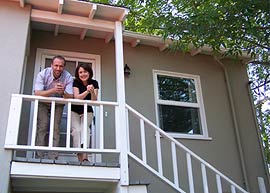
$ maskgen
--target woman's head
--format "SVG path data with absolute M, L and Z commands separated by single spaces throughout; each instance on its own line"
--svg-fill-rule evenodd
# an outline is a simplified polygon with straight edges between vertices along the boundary
M 93 72 L 91 67 L 86 63 L 81 63 L 76 67 L 75 74 L 75 78 L 79 80 L 84 81 L 92 79 L 93 76 Z

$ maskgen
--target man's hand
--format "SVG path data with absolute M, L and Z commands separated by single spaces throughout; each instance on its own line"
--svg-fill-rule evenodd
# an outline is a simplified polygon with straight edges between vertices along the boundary
M 53 92 L 59 94 L 59 95 L 63 95 L 64 93 L 64 87 L 62 83 L 58 83 L 54 85 L 56 86 L 53 88 Z

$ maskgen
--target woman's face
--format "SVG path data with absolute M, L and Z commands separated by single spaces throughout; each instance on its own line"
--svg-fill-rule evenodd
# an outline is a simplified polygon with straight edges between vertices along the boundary
M 89 78 L 89 72 L 84 69 L 85 68 L 80 67 L 78 71 L 78 73 L 79 77 L 82 82 L 86 82 Z

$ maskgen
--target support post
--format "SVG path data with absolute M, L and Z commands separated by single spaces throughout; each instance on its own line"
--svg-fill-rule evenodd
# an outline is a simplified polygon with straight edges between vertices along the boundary
M 126 124 L 125 103 L 126 105 L 125 98 L 125 93 L 124 72 L 123 50 L 122 24 L 122 23 L 116 20 L 115 25 L 115 29 L 114 33 L 115 41 L 115 48 L 116 70 L 116 82 L 117 98 L 117 102 L 119 106 L 118 111 L 118 117 L 116 117 L 118 124 L 117 123 L 116 133 L 118 142 L 117 143 L 117 149 L 120 150 L 120 168 L 121 172 L 120 177 L 120 185 L 123 186 L 127 186 L 129 183 L 128 162 L 127 147 L 128 149 L 127 138 Z M 121 122 L 120 120 L 121 117 Z

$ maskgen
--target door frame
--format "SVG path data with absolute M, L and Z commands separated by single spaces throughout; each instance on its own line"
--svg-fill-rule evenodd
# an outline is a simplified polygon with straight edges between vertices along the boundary
M 45 66 L 45 64 L 43 61 L 46 56 L 52 56 L 59 55 L 63 56 L 67 60 L 70 58 L 78 58 L 78 59 L 94 61 L 95 64 L 93 69 L 94 73 L 94 79 L 98 80 L 99 86 L 101 89 L 101 59 L 100 55 L 84 53 L 59 50 L 49 49 L 37 48 L 36 53 L 34 72 L 33 81 L 33 87 L 32 92 L 34 92 L 34 86 L 37 75 Z M 95 136 L 91 139 L 93 141 L 94 147 L 94 148 L 99 146 L 100 133 L 98 128 L 100 127 L 99 118 L 99 108 L 96 108 L 95 111 L 96 122 L 95 127 L 95 133 L 91 136 Z M 101 157 L 102 156 L 98 155 L 94 158 L 96 162 L 101 162 Z M 100 88 L 98 91 L 98 99 L 96 100 L 101 100 L 101 90 Z M 32 116 L 30 116 L 30 126 L 29 130 L 31 131 L 32 129 L 32 125 L 33 119 L 32 121 Z M 33 108 L 31 104 L 31 114 L 33 114 Z M 31 136 L 28 136 L 28 139 L 31 139 Z M 28 135 L 32 135 L 30 131 Z

